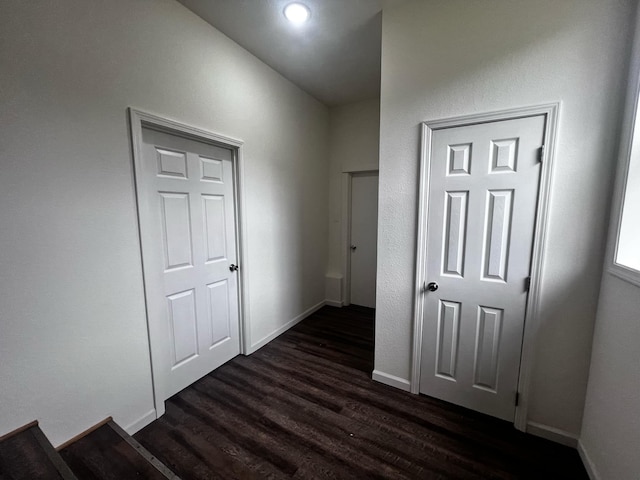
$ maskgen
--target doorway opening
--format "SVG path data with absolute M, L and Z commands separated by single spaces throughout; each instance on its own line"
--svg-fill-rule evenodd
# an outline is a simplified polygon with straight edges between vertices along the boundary
M 150 421 L 161 416 L 165 410 L 165 400 L 247 349 L 243 332 L 248 328 L 245 312 L 247 259 L 243 238 L 242 217 L 243 206 L 241 141 L 222 136 L 137 110 L 129 109 L 147 319 L 155 410 Z
M 553 104 L 423 123 L 416 267 L 414 340 L 411 391 L 434 396 L 512 421 L 519 430 L 526 430 L 528 397 L 533 347 L 538 326 L 538 306 L 557 119 L 559 105 Z
M 378 171 L 364 171 L 343 173 L 343 189 L 344 193 L 343 210 L 343 265 L 344 279 L 342 296 L 344 305 L 356 305 L 375 309 L 376 289 L 377 255 L 378 182 Z

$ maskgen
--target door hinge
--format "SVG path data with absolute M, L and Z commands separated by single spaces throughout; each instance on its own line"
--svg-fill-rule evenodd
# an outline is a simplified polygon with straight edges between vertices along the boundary
M 542 145 L 539 150 L 539 163 L 543 163 L 544 159 L 545 149 L 545 145 Z
M 531 278 L 530 276 L 525 278 L 525 289 L 527 292 L 530 291 L 531 283 Z
M 519 392 L 516 392 L 515 397 L 515 405 L 516 407 L 519 406 Z

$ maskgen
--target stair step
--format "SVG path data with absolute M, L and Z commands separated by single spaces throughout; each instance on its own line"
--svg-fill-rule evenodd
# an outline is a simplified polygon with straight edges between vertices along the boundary
M 37 422 L 33 422 L 11 433 L 0 438 L 0 479 L 5 480 L 77 480 L 71 471 L 40 429 Z
M 116 424 L 109 419 L 104 424 L 76 441 L 60 450 L 60 454 L 80 480 L 112 480 L 133 479 L 137 478 L 153 480 L 180 480 L 177 476 Z

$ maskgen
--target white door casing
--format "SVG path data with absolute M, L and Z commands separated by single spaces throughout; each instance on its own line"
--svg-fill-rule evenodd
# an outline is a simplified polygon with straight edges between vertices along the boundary
M 439 286 L 434 292 L 422 288 L 422 350 L 420 372 L 420 392 L 507 420 L 514 421 L 516 396 L 527 299 L 526 279 L 530 276 L 541 166 L 540 159 L 545 133 L 545 114 L 527 117 L 439 129 L 432 132 L 429 159 L 428 211 L 424 264 L 418 266 L 424 285 L 433 282 Z
M 238 264 L 236 173 L 237 144 L 214 143 L 208 138 L 190 137 L 179 131 L 163 130 L 152 124 L 134 123 L 143 113 L 132 111 L 132 124 L 138 205 L 145 288 L 156 410 L 157 417 L 165 411 L 163 401 L 240 353 L 239 273 L 230 267 Z
M 351 174 L 350 246 L 349 252 L 350 264 L 349 274 L 350 290 L 349 299 L 351 304 L 375 308 L 376 288 L 377 253 L 377 227 L 378 205 L 378 172 L 373 172 Z

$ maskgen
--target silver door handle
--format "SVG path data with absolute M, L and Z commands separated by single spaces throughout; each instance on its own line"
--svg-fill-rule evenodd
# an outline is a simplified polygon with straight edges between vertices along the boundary
M 229 266 L 229 270 L 232 272 L 234 272 L 238 270 L 240 268 L 237 265 L 233 264 L 232 264 Z
M 439 287 L 439 285 L 435 282 L 431 282 L 427 284 L 425 290 L 427 290 L 433 292 L 437 291 Z

